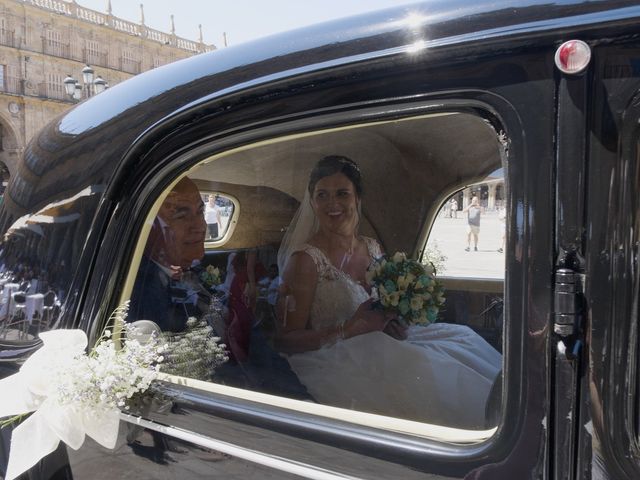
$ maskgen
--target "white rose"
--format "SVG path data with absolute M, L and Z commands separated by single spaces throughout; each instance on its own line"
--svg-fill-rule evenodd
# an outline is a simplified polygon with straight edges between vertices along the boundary
M 406 254 L 401 252 L 397 252 L 393 255 L 392 260 L 395 263 L 399 263 L 405 260 L 406 260 Z

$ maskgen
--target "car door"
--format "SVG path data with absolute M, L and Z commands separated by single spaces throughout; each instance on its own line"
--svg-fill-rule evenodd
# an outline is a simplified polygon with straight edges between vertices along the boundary
M 363 232 L 377 239 L 388 251 L 400 250 L 417 257 L 428 242 L 439 209 L 452 193 L 478 183 L 499 169 L 503 170 L 506 238 L 504 253 L 497 252 L 499 238 L 491 238 L 481 223 L 479 252 L 458 249 L 456 255 L 504 263 L 504 281 L 478 283 L 505 303 L 494 345 L 502 351 L 502 372 L 491 392 L 492 423 L 485 429 L 464 429 L 402 417 L 402 412 L 380 414 L 318 402 L 264 368 L 255 375 L 239 360 L 223 380 L 204 381 L 188 374 L 165 377 L 146 406 L 123 414 L 117 449 L 108 451 L 89 440 L 78 452 L 61 447 L 58 469 L 42 468 L 43 476 L 54 470 L 76 477 L 201 478 L 216 474 L 279 478 L 299 476 L 317 478 L 566 478 L 577 456 L 589 451 L 587 437 L 579 436 L 579 450 L 570 445 L 578 427 L 561 420 L 586 403 L 579 364 L 557 346 L 578 346 L 579 331 L 560 337 L 555 332 L 554 306 L 560 266 L 579 268 L 579 262 L 556 265 L 562 249 L 574 245 L 583 207 L 568 194 L 576 192 L 572 151 L 558 153 L 556 138 L 573 138 L 575 131 L 565 131 L 564 107 L 574 102 L 570 82 L 555 69 L 554 54 L 567 29 L 577 30 L 569 20 L 556 31 L 548 19 L 568 16 L 563 6 L 526 9 L 536 27 L 512 31 L 513 17 L 508 9 L 474 15 L 475 22 L 425 19 L 423 27 L 404 30 L 370 37 L 357 30 L 345 45 L 317 45 L 252 63 L 239 61 L 233 68 L 209 72 L 206 60 L 194 59 L 195 77 L 164 92 L 124 107 L 126 93 L 140 92 L 146 80 L 159 91 L 161 72 L 139 77 L 120 98 L 116 89 L 83 105 L 43 134 L 28 161 L 35 165 L 57 146 L 68 141 L 78 158 L 90 152 L 109 166 L 105 188 L 90 188 L 97 166 L 78 172 L 86 195 L 69 197 L 93 214 L 73 230 L 60 228 L 46 252 L 54 257 L 68 234 L 75 272 L 58 327 L 81 327 L 95 339 L 111 312 L 131 296 L 158 208 L 176 183 L 186 175 L 204 194 L 214 192 L 234 201 L 232 231 L 218 242 L 209 242 L 207 255 L 227 266 L 231 255 L 251 251 L 268 264 L 301 200 L 312 159 L 329 149 L 356 156 L 371 183 L 363 212 Z M 483 308 L 459 300 L 480 297 L 470 281 L 452 285 L 460 308 L 447 311 L 447 320 L 480 331 Z M 117 104 L 120 113 L 104 121 L 105 109 L 89 109 L 101 101 Z M 262 357 L 260 367 L 280 368 L 282 357 Z M 15 244 L 43 248 L 30 232 Z M 592 32 L 618 31 L 610 25 L 598 26 Z M 564 220 L 564 204 L 574 209 L 570 220 Z M 388 394 L 390 383 L 380 382 L 380 393 Z M 252 332 L 266 324 L 249 322 Z M 126 145 L 111 141 L 118 132 Z M 589 182 L 605 178 L 590 172 Z M 555 178 L 565 187 L 559 194 Z M 52 158 L 53 168 L 64 159 Z
M 575 173 L 586 172 L 585 181 L 571 201 L 564 204 L 576 219 L 575 225 L 580 225 L 580 218 L 584 218 L 584 228 L 575 229 L 572 233 L 575 256 L 581 266 L 585 281 L 585 308 L 581 328 L 586 338 L 585 347 L 580 352 L 581 365 L 575 370 L 578 374 L 579 409 L 576 413 L 577 451 L 576 478 L 591 465 L 594 475 L 608 475 L 612 478 L 635 478 L 639 475 L 638 436 L 638 349 L 637 325 L 638 271 L 638 97 L 640 86 L 638 62 L 640 49 L 636 40 L 619 38 L 607 46 L 594 46 L 590 73 L 581 82 L 579 98 L 581 122 L 586 125 L 588 134 L 579 157 L 586 157 L 586 164 L 568 176 L 577 179 Z
M 546 357 L 549 343 L 551 248 L 551 196 L 554 83 L 552 57 L 524 47 L 517 54 L 491 55 L 469 64 L 467 52 L 456 61 L 444 53 L 425 62 L 408 51 L 359 63 L 347 62 L 331 70 L 313 70 L 254 88 L 239 104 L 231 96 L 202 101 L 181 117 L 180 128 L 161 124 L 132 151 L 146 153 L 128 159 L 126 182 L 111 194 L 115 207 L 96 259 L 95 270 L 102 273 L 90 283 L 81 324 L 97 330 L 89 321 L 120 304 L 137 270 L 135 250 L 142 251 L 147 238 L 144 229 L 169 186 L 184 172 L 213 190 L 238 198 L 240 216 L 278 199 L 269 189 L 297 192 L 301 186 L 286 178 L 300 179 L 290 167 L 297 156 L 280 153 L 315 151 L 328 144 L 346 150 L 350 145 L 367 146 L 366 173 L 378 176 L 369 196 L 372 233 L 390 250 L 416 251 L 419 238 L 426 239 L 438 205 L 434 200 L 446 190 L 426 169 L 450 161 L 449 175 L 465 172 L 456 182 L 469 182 L 504 166 L 507 185 L 508 225 L 505 285 L 504 372 L 502 387 L 497 386 L 499 424 L 486 435 L 472 434 L 467 441 L 457 429 L 448 437 L 432 427 L 409 424 L 402 418 L 380 418 L 361 412 L 337 411 L 272 393 L 266 394 L 238 384 L 204 384 L 196 379 L 163 383 L 162 394 L 171 407 L 143 411 L 141 420 L 129 413 L 122 418 L 144 432 L 144 442 L 138 446 L 124 438 L 115 453 L 99 449 L 111 468 L 130 470 L 140 457 L 148 458 L 147 476 L 202 473 L 216 461 L 216 468 L 242 470 L 251 475 L 266 475 L 270 468 L 304 476 L 343 475 L 368 478 L 461 477 L 468 475 L 524 475 L 545 470 L 548 444 L 544 418 L 548 418 Z M 394 159 L 387 169 L 373 167 L 386 158 L 380 138 L 388 138 L 413 168 Z M 80 475 L 92 466 L 89 450 L 69 453 L 72 470 Z M 230 241 L 238 234 L 236 248 L 258 248 L 261 244 L 239 236 L 245 226 L 238 222 Z M 421 156 L 419 139 L 431 142 L 430 154 Z M 213 113 L 228 101 L 233 105 L 223 117 Z M 389 197 L 378 187 L 386 170 Z M 403 208 L 392 215 L 393 195 Z M 177 438 L 181 452 L 171 453 L 171 445 Z M 422 191 L 410 181 L 425 178 Z M 260 234 L 276 235 L 286 224 Z M 401 197 L 402 178 L 406 183 L 406 199 Z M 482 163 L 491 150 L 495 162 Z M 176 462 L 152 452 L 158 449 Z M 307 158 L 300 153 L 299 169 Z M 456 158 L 449 156 L 457 144 Z

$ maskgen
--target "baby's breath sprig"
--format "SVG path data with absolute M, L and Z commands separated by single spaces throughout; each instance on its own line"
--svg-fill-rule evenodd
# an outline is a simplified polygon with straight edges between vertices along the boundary
M 161 372 L 203 380 L 210 380 L 214 373 L 215 368 L 228 360 L 226 346 L 221 341 L 220 337 L 215 336 L 213 329 L 205 320 L 199 320 L 191 316 L 187 321 L 185 331 L 177 333 L 166 333 L 167 348 L 165 354 L 165 361 L 161 368 Z
M 142 343 L 135 337 L 136 328 L 129 324 L 121 324 L 125 338 L 120 349 L 116 349 L 116 345 L 109 330 L 105 330 L 102 338 L 89 354 L 76 357 L 73 363 L 73 375 L 68 371 L 59 371 L 53 380 L 58 386 L 58 398 L 61 404 L 70 403 L 89 409 L 95 408 L 104 409 L 121 408 L 128 409 L 127 400 L 137 393 L 146 391 L 153 380 L 157 378 L 165 347 L 158 336 L 150 336 L 146 342 Z

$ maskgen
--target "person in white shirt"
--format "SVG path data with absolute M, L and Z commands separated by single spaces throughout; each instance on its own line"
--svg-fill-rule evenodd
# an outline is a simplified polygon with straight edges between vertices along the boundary
M 208 202 L 205 209 L 205 220 L 208 226 L 208 231 L 210 239 L 217 239 L 220 233 L 219 230 L 219 225 L 221 224 L 221 220 L 220 207 L 216 203 L 218 196 L 211 193 L 208 197 Z

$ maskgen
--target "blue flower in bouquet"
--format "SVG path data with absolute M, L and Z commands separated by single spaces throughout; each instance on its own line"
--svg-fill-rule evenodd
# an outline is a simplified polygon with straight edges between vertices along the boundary
M 379 304 L 386 310 L 394 313 L 408 325 L 419 324 L 428 324 L 436 321 L 440 310 L 445 303 L 444 289 L 441 283 L 436 277 L 436 271 L 432 264 L 423 264 L 415 260 L 407 258 L 406 253 L 398 252 L 391 256 L 385 255 L 374 262 L 367 272 L 367 281 L 377 294 Z

